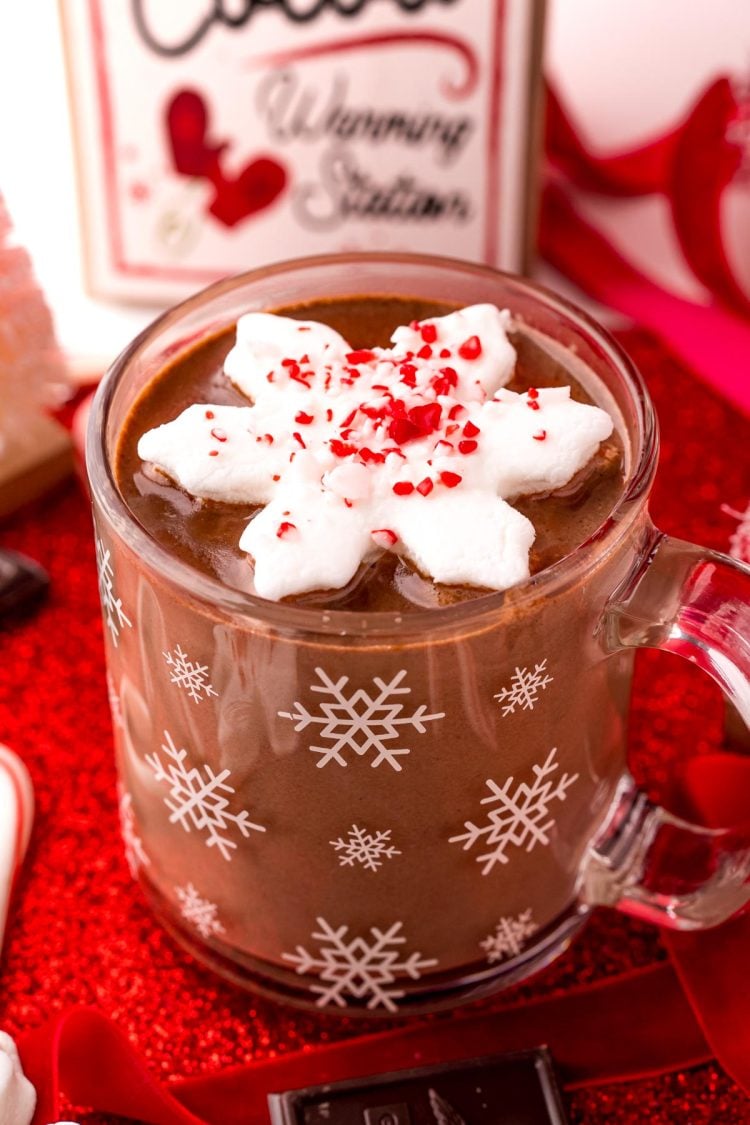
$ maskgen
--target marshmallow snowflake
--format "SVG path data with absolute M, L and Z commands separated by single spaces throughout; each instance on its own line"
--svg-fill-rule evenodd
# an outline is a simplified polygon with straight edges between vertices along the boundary
M 527 578 L 534 526 L 507 500 L 564 486 L 589 460 L 614 427 L 606 411 L 571 400 L 569 387 L 534 389 L 519 395 L 505 389 L 515 365 L 515 352 L 507 336 L 511 315 L 490 305 L 474 305 L 444 316 L 396 328 L 391 348 L 353 349 L 328 326 L 262 313 L 250 313 L 238 321 L 236 342 L 225 361 L 225 375 L 252 403 L 246 407 L 194 404 L 173 420 L 141 436 L 138 453 L 194 497 L 260 506 L 240 538 L 239 547 L 254 559 L 255 592 L 271 600 L 315 590 L 344 588 L 355 576 L 361 564 L 385 550 L 396 551 L 437 582 L 503 590 Z

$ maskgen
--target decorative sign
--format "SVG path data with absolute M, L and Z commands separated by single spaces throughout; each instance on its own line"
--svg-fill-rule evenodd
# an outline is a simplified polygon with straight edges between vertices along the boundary
M 405 250 L 441 253 L 519 270 L 528 244 L 530 185 L 541 17 L 539 0 L 185 0 L 178 5 L 165 0 L 61 0 L 74 113 L 89 287 L 97 293 L 135 299 L 174 300 L 220 277 L 287 257 L 348 250 Z

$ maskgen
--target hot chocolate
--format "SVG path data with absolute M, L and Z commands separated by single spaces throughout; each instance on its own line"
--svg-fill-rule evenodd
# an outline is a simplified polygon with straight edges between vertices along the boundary
M 401 500 L 384 511 L 381 504 L 363 527 L 342 528 L 343 543 L 334 542 L 339 525 L 331 525 L 321 549 L 337 562 L 350 538 L 370 532 L 374 542 L 345 580 L 327 582 L 323 565 L 320 586 L 288 592 L 283 583 L 274 595 L 334 608 L 405 611 L 454 603 L 488 593 L 478 565 L 465 581 L 434 581 L 417 550 L 403 549 L 393 521 L 434 520 L 448 543 L 452 518 L 461 513 L 476 525 L 476 553 L 489 549 L 477 530 L 483 521 L 491 530 L 494 513 L 469 490 L 484 443 L 525 442 L 524 461 L 566 459 L 572 424 L 591 424 L 587 415 L 555 417 L 555 410 L 574 409 L 568 402 L 555 402 L 547 388 L 570 388 L 574 403 L 591 403 L 591 396 L 573 376 L 568 362 L 485 306 L 476 306 L 455 326 L 451 307 L 404 298 L 367 298 L 325 301 L 275 310 L 303 324 L 297 339 L 262 316 L 247 316 L 246 336 L 281 332 L 284 355 L 260 354 L 261 382 L 243 376 L 242 334 L 231 329 L 203 342 L 171 364 L 144 390 L 127 419 L 119 445 L 116 468 L 118 482 L 128 506 L 147 531 L 177 555 L 231 586 L 254 591 L 253 572 L 242 533 L 260 506 L 243 496 L 245 466 L 228 465 L 229 480 L 216 478 L 236 448 L 238 458 L 260 461 L 268 452 L 267 477 L 276 481 L 296 457 L 298 474 L 318 421 L 333 421 L 321 435 L 330 468 L 323 478 L 331 505 L 343 516 L 362 507 L 368 472 L 387 474 L 387 460 L 396 465 L 386 484 Z M 614 506 L 622 487 L 622 443 L 600 418 L 573 471 L 536 480 L 527 467 L 505 489 L 513 508 L 505 505 L 495 537 L 533 536 L 527 567 L 532 575 L 559 560 L 596 531 Z M 267 412 L 268 433 L 248 409 L 256 390 L 272 389 L 293 404 L 286 418 L 280 418 L 276 399 Z M 279 539 L 299 537 L 291 499 L 282 501 L 272 529 Z M 508 423 L 502 432 L 489 432 L 481 401 L 496 391 L 489 407 Z M 495 588 L 513 584 L 527 574 L 511 556 Z M 341 384 L 331 386 L 332 354 L 343 336 Z M 321 367 L 328 347 L 328 387 L 316 395 L 314 361 Z M 274 591 L 288 545 L 273 544 Z M 319 323 L 335 330 L 321 339 L 321 357 L 309 357 Z M 167 426 L 193 403 L 207 406 L 183 418 L 187 430 Z M 418 444 L 425 448 L 414 472 L 404 462 Z M 175 480 L 188 458 L 191 462 L 189 482 Z M 245 495 L 263 495 L 264 488 L 251 479 Z M 332 415 L 338 392 L 346 398 L 337 418 Z M 486 391 L 477 377 L 484 369 L 493 385 Z M 354 435 L 361 422 L 368 428 L 359 443 Z M 211 446 L 201 455 L 201 427 Z M 311 520 L 331 519 L 327 512 L 311 513 Z M 214 484 L 194 480 L 202 471 Z M 395 329 L 397 345 L 389 349 L 388 341 Z M 516 450 L 502 453 L 510 461 Z
M 527 582 L 595 534 L 622 493 L 624 429 L 591 401 L 620 417 L 584 364 L 552 338 L 484 304 L 459 311 L 436 301 L 370 296 L 278 305 L 285 322 L 251 321 L 250 357 L 239 355 L 234 326 L 181 349 L 132 395 L 110 455 L 129 520 L 137 521 L 138 551 L 99 518 L 103 596 L 111 611 L 109 662 L 117 713 L 124 830 L 138 874 L 158 912 L 204 959 L 245 982 L 318 1007 L 394 1011 L 479 989 L 558 948 L 579 921 L 577 899 L 580 864 L 622 773 L 629 656 L 605 660 L 597 635 L 602 603 L 632 554 L 623 547 L 551 591 Z M 306 535 L 304 499 L 324 488 L 334 496 L 337 520 L 366 511 L 359 558 L 331 524 L 330 554 L 346 567 L 303 574 L 275 549 L 296 544 L 283 525 Z M 315 390 L 327 374 L 367 389 L 343 418 Z M 501 561 L 474 549 L 464 516 L 475 502 L 487 505 L 476 522 L 480 535 L 499 518 Z M 273 337 L 312 322 L 328 325 L 292 356 Z M 281 450 L 277 466 L 263 459 L 261 484 L 242 448 Z M 292 382 L 278 400 L 250 393 L 257 378 Z M 313 363 L 314 347 L 337 346 L 332 333 L 345 337 L 344 357 Z M 254 598 L 254 569 L 266 551 L 265 600 Z M 282 493 L 298 459 L 316 475 Z M 274 533 L 247 544 L 246 534 L 263 519 Z M 545 452 L 560 441 L 566 476 Z M 395 373 L 399 386 L 381 382 L 381 364 Z M 257 355 L 274 347 L 277 357 L 265 368 Z M 514 453 L 503 462 L 491 458 L 495 448 Z M 439 516 L 453 503 L 458 523 Z M 411 515 L 422 537 L 411 538 Z

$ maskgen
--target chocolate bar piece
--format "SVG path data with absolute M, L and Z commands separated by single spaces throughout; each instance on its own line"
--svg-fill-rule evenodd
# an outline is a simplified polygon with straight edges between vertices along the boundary
M 10 550 L 0 550 L 0 623 L 9 618 L 19 615 L 32 607 L 48 591 L 49 579 L 43 568 L 29 558 Z
M 272 1125 L 564 1125 L 566 1119 L 547 1050 L 542 1048 L 469 1060 L 457 1063 L 402 1071 L 271 1095 L 268 1100 Z

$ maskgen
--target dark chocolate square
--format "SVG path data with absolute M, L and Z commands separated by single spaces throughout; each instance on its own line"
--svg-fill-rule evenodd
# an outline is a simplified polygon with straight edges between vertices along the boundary
M 438 1066 L 407 1070 L 271 1095 L 268 1099 L 272 1125 L 564 1125 L 566 1120 L 548 1052 L 542 1048 L 470 1060 Z

